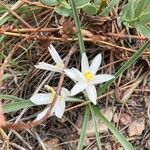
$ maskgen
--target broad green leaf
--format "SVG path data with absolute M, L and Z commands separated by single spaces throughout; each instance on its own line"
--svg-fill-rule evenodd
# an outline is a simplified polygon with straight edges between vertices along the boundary
M 96 138 L 96 140 L 98 145 L 98 149 L 101 150 L 102 150 L 102 147 L 99 134 L 97 127 L 96 118 L 96 116 L 92 106 L 91 105 L 90 103 L 89 105 L 91 112 L 94 123 L 94 127 Z
M 75 0 L 75 5 L 77 6 L 81 6 L 86 4 L 90 2 L 90 0 Z
M 134 5 L 136 0 L 129 0 L 129 2 L 127 14 L 128 15 L 130 19 L 134 19 Z
M 67 16 L 71 16 L 72 12 L 71 9 L 68 9 L 64 7 L 56 7 L 55 12 L 59 14 L 60 15 L 67 17 Z
M 22 101 L 15 102 L 13 103 L 7 104 L 3 106 L 3 112 L 6 113 L 7 113 L 20 110 L 20 109 L 27 108 L 34 106 L 36 105 L 32 103 L 32 102 L 28 100 L 24 100 Z
M 114 125 L 105 118 L 98 109 L 97 107 L 96 109 L 96 107 L 92 105 L 92 109 L 93 109 L 95 115 L 99 118 L 100 118 L 100 119 L 109 129 L 117 139 L 124 148 L 126 150 L 134 150 L 134 148 L 132 146 L 120 132 L 120 131 L 117 130 Z
M 46 5 L 53 6 L 58 5 L 60 3 L 56 0 L 40 0 L 38 1 Z
M 140 0 L 140 1 L 137 6 L 135 10 L 135 17 L 137 17 L 143 13 L 144 13 L 150 10 L 150 1 L 148 0 Z
M 150 23 L 150 12 L 147 12 L 143 14 L 138 17 L 138 19 L 136 23 L 139 24 L 137 23 L 144 24 Z
M 150 39 L 150 28 L 146 25 L 141 24 L 137 24 L 136 27 L 137 31 L 142 35 L 147 38 Z
M 142 47 L 138 50 L 137 51 L 132 57 L 130 57 L 128 61 L 115 73 L 115 78 L 107 82 L 103 85 L 99 87 L 98 91 L 98 95 L 100 95 L 106 91 L 106 90 L 114 81 L 116 79 L 127 69 L 139 58 L 142 54 L 150 45 L 150 40 L 149 40 L 145 43 L 144 43 Z
M 68 2 L 65 1 L 67 0 L 58 0 L 58 1 L 61 5 L 59 6 L 64 7 L 68 9 L 71 9 L 71 7 Z
M 88 4 L 86 5 L 81 9 L 85 12 L 85 13 L 89 15 L 93 15 L 97 13 L 97 9 L 94 5 Z
M 77 150 L 82 150 L 83 149 L 83 145 L 85 136 L 86 130 L 88 123 L 90 114 L 90 110 L 88 106 L 86 106 L 85 115 L 84 113 L 84 118 L 81 131 L 80 134 L 79 142 L 78 143 Z
M 105 16 L 109 13 L 112 8 L 120 1 L 118 0 L 111 0 L 111 1 L 103 10 L 100 14 L 100 15 Z

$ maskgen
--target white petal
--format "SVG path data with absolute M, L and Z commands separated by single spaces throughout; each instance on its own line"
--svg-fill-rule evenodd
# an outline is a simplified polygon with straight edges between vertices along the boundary
M 64 69 L 65 72 L 67 76 L 71 78 L 74 82 L 77 81 L 83 80 L 82 79 L 82 73 L 78 70 L 74 68 L 70 68 L 72 69 Z
M 52 102 L 52 94 L 48 93 L 37 93 L 39 94 L 34 94 L 30 99 L 34 104 L 39 105 L 43 105 L 48 104 Z
M 54 109 L 55 114 L 58 118 L 62 118 L 63 115 L 65 110 L 65 101 L 62 97 L 61 99 L 58 99 L 55 104 Z
M 62 72 L 62 69 L 56 66 L 43 62 L 40 62 L 36 65 L 35 66 L 36 68 L 50 71 L 58 72 Z
M 49 108 L 50 110 L 50 107 L 49 107 L 47 108 L 42 111 L 42 112 L 37 115 L 36 120 L 39 120 L 43 118 L 46 114 Z M 54 112 L 54 108 L 51 112 L 52 115 Z
M 70 91 L 69 93 L 68 89 L 67 89 L 63 87 L 62 87 L 60 95 L 65 98 L 69 97 L 70 95 Z
M 39 120 L 43 118 L 46 114 L 49 108 L 49 107 L 45 109 L 43 111 L 37 115 L 36 120 Z
M 71 90 L 71 96 L 73 96 L 84 90 L 88 85 L 88 83 L 84 82 L 79 82 L 75 84 L 75 85 Z
M 94 76 L 93 80 L 89 83 L 93 84 L 99 84 L 110 80 L 114 78 L 115 78 L 115 76 L 107 74 L 101 74 L 103 75 L 98 75 Z
M 99 55 L 96 56 L 93 60 L 90 66 L 90 71 L 95 75 L 98 70 L 100 66 L 102 58 L 100 53 Z
M 56 50 L 51 44 L 48 48 L 49 51 L 53 59 L 56 63 L 56 64 L 61 65 L 59 64 L 64 64 L 62 60 Z
M 91 102 L 96 105 L 97 101 L 96 102 L 97 98 L 97 93 L 96 89 L 94 85 L 91 85 L 87 86 L 85 90 L 88 97 Z
M 89 70 L 89 64 L 88 59 L 85 53 L 82 54 L 81 67 L 82 73 L 83 73 Z

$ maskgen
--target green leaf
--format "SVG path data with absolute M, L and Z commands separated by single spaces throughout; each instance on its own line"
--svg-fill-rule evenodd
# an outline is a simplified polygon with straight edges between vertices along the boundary
M 90 2 L 90 0 L 75 0 L 75 5 L 77 6 L 81 6 L 86 4 Z
M 25 99 L 19 98 L 15 96 L 9 95 L 2 95 L 1 93 L 0 98 L 1 99 L 9 100 L 18 101 L 24 101 Z M 27 101 L 28 100 L 26 100 L 26 101 Z
M 3 106 L 3 112 L 6 113 L 7 113 L 19 110 L 21 109 L 31 107 L 36 105 L 34 104 L 30 101 L 29 100 L 25 100 L 23 101 L 16 102 L 8 104 L 7 104 Z
M 140 1 L 137 6 L 135 10 L 135 17 L 137 17 L 143 13 L 144 13 L 150 10 L 150 1 L 148 0 L 140 0 Z
M 127 15 L 128 15 L 130 19 L 134 19 L 134 5 L 136 0 L 129 0 L 128 10 L 127 11 Z
M 88 124 L 90 114 L 90 110 L 88 106 L 86 106 L 85 115 L 84 113 L 84 118 L 81 131 L 80 134 L 80 138 L 78 143 L 77 150 L 82 150 L 83 149 L 83 145 L 85 136 L 86 129 Z
M 118 0 L 111 0 L 111 1 L 103 10 L 100 14 L 100 15 L 105 16 L 109 13 L 109 11 L 120 1 Z
M 150 39 L 150 28 L 146 25 L 141 24 L 137 24 L 136 27 L 137 31 L 142 35 L 147 38 Z
M 150 23 L 150 12 L 147 12 L 143 14 L 138 17 L 137 23 L 144 24 Z
M 68 9 L 64 7 L 56 7 L 55 12 L 59 14 L 60 15 L 67 17 L 67 16 L 71 16 L 72 12 L 71 9 Z
M 56 0 L 39 0 L 40 2 L 46 5 L 53 6 L 58 5 L 60 3 Z
M 109 129 L 121 144 L 124 148 L 126 150 L 134 150 L 134 148 L 132 146 L 120 132 L 120 131 L 117 130 L 113 124 L 106 119 L 96 107 L 92 105 L 93 106 L 91 106 L 93 110 L 95 115 L 99 118 L 100 118 L 100 119 Z
M 114 80 L 118 78 L 121 74 L 133 64 L 142 54 L 150 45 L 150 40 L 149 40 L 144 44 L 143 45 L 138 51 L 137 49 L 137 51 L 133 56 L 129 58 L 129 59 L 117 72 L 116 74 L 115 72 L 115 78 L 105 83 L 104 85 L 100 86 L 97 92 L 98 92 L 98 95 L 100 95 L 105 92 L 108 87 L 112 84 Z
M 71 9 L 71 6 L 68 4 L 69 3 L 64 0 L 58 0 L 59 4 L 60 2 L 60 7 L 64 7 L 68 9 Z
M 97 143 L 98 145 L 98 149 L 101 150 L 102 150 L 102 146 L 100 140 L 99 133 L 97 127 L 96 119 L 95 116 L 96 116 L 92 106 L 91 105 L 90 103 L 89 105 L 91 112 L 94 123 L 94 127 L 96 138 Z
M 97 13 L 97 9 L 94 5 L 88 4 L 86 5 L 81 9 L 85 12 L 85 13 L 89 15 L 93 15 Z

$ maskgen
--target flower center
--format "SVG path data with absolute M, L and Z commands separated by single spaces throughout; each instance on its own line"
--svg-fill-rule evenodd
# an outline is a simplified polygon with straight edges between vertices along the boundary
M 50 103 L 53 101 L 56 93 L 52 87 L 48 85 L 45 85 L 45 87 L 49 93 L 51 93 Z M 61 100 L 63 98 L 59 95 L 58 94 L 57 100 Z
M 58 64 L 57 64 L 54 66 L 59 68 L 60 68 L 60 69 L 64 67 L 64 64 L 60 63 Z
M 90 81 L 93 77 L 93 75 L 90 71 L 86 71 L 86 73 L 85 71 L 83 75 L 86 81 Z
M 50 104 L 52 102 L 54 98 L 56 93 L 53 88 L 48 85 L 45 85 L 45 87 L 50 94 L 51 92 Z

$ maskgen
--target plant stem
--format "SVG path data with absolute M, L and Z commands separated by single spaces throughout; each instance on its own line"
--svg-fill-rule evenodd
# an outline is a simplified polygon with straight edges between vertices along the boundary
M 76 7 L 75 2 L 74 0 L 70 0 L 70 2 L 72 10 L 74 20 L 77 34 L 79 43 L 80 51 L 81 56 L 83 52 L 84 53 L 85 52 L 85 48 L 83 38 L 81 31 L 81 26 L 80 21 L 78 16 Z

